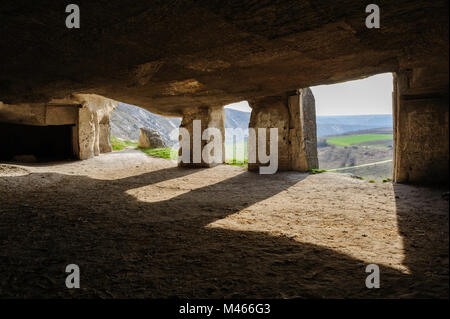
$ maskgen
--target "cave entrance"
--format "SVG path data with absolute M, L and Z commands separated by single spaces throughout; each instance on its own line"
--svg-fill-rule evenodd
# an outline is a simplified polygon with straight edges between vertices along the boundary
M 315 97 L 319 168 L 331 171 L 350 174 L 367 180 L 371 182 L 392 180 L 394 144 L 393 121 L 392 115 L 393 77 L 392 73 L 384 73 L 358 80 L 329 85 L 316 86 L 311 88 Z
M 242 101 L 240 102 L 231 104 L 224 106 L 225 118 L 225 163 L 231 165 L 244 166 L 248 164 L 248 128 L 252 109 L 247 101 Z
M 0 160 L 5 161 L 32 162 L 45 162 L 57 160 L 62 160 L 76 158 L 76 125 L 56 125 L 40 126 L 5 123 L 0 123 L 0 136 L 2 137 L 0 153 Z
M 112 114 L 110 125 L 111 125 L 110 140 L 113 151 L 120 151 L 129 148 L 138 149 L 147 154 L 156 157 L 175 160 L 178 158 L 178 150 L 179 146 L 178 139 L 179 136 L 178 129 L 181 123 L 181 118 L 175 117 L 167 117 L 153 113 L 140 107 L 120 102 Z

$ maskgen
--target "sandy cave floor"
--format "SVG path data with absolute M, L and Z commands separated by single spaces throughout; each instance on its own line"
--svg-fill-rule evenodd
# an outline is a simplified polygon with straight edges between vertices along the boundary
M 239 167 L 221 166 L 210 169 L 179 169 L 171 161 L 150 157 L 134 149 L 107 154 L 85 161 L 46 164 L 12 165 L 0 164 L 0 298 L 24 297 L 171 298 L 332 298 L 429 297 L 448 298 L 449 286 L 449 204 L 443 193 L 449 190 L 387 183 L 368 183 L 342 174 L 326 173 L 311 175 L 291 172 L 272 175 L 257 175 Z M 381 289 L 367 289 L 365 285 L 365 266 L 372 263 L 378 264 L 381 272 Z M 73 263 L 79 265 L 81 272 L 81 289 L 65 288 L 65 266 Z

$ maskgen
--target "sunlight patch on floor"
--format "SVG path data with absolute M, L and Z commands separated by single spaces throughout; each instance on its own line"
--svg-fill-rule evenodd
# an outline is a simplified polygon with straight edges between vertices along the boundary
M 169 200 L 190 192 L 210 186 L 228 179 L 229 178 L 234 176 L 241 171 L 239 170 L 225 172 L 227 167 L 218 167 L 206 170 L 200 170 L 197 172 L 181 177 L 169 179 L 164 181 L 127 190 L 126 194 L 131 195 L 141 202 L 150 203 L 155 203 Z
M 361 202 L 357 202 L 350 192 L 344 197 L 337 195 L 331 198 L 322 198 L 318 193 L 316 197 L 301 197 L 295 190 L 297 185 L 274 196 L 224 218 L 210 223 L 205 227 L 241 231 L 262 232 L 274 237 L 284 237 L 297 242 L 312 244 L 345 254 L 369 264 L 373 263 L 396 269 L 406 274 L 411 272 L 402 264 L 405 257 L 403 240 L 398 230 L 395 203 L 395 196 L 392 189 L 381 204 L 376 215 L 368 213 L 370 206 L 378 204 L 376 200 L 361 201 L 361 195 L 357 197 Z M 287 201 L 290 192 L 292 196 L 292 201 Z

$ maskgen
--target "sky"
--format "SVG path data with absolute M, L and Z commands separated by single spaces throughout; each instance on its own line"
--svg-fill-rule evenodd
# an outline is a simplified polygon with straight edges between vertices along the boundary
M 241 102 L 230 104 L 225 106 L 225 108 L 228 108 L 237 110 L 245 112 L 251 112 L 251 107 L 250 109 L 249 105 L 247 101 L 243 101 Z
M 376 114 L 392 114 L 392 101 L 393 81 L 391 73 L 385 73 L 369 77 L 361 80 L 351 81 L 330 85 L 324 85 L 312 87 L 316 103 L 316 113 L 318 116 L 329 115 L 353 115 Z M 235 109 L 242 111 L 249 112 L 252 111 L 247 101 L 231 104 L 225 107 Z

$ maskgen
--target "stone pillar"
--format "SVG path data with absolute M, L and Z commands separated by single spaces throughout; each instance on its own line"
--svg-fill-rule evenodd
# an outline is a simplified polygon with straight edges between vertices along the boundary
M 110 142 L 110 118 L 114 109 L 119 104 L 115 101 L 93 94 L 75 94 L 72 98 L 83 106 L 78 110 L 78 123 L 79 159 L 86 159 L 97 156 L 101 153 L 111 152 L 112 148 Z
M 95 149 L 96 141 L 95 137 L 97 133 L 96 130 L 96 126 L 94 122 L 94 113 L 85 105 L 79 109 L 78 116 L 78 131 L 79 151 L 78 158 L 82 160 L 88 159 L 94 157 L 96 153 Z
M 289 142 L 290 148 L 290 160 L 291 170 L 305 172 L 319 167 L 317 149 L 317 136 L 316 121 L 315 100 L 311 90 L 309 88 L 299 89 L 295 95 L 288 96 L 288 104 L 290 116 Z
M 259 171 L 259 166 L 268 166 L 268 164 L 262 164 L 259 160 L 258 155 L 260 146 L 257 142 L 259 138 L 259 128 L 266 128 L 266 153 L 269 154 L 270 150 L 270 139 L 269 128 L 278 128 L 278 171 L 291 170 L 290 159 L 289 133 L 290 119 L 290 115 L 286 100 L 286 96 L 276 96 L 274 97 L 266 97 L 261 99 L 250 101 L 250 105 L 252 109 L 249 125 L 249 129 L 254 129 L 256 136 L 256 145 L 252 145 L 251 139 L 249 136 L 248 151 L 249 156 L 248 171 Z M 251 163 L 251 153 L 256 154 L 256 163 Z
M 111 133 L 110 118 L 110 114 L 104 114 L 102 119 L 99 120 L 99 149 L 100 153 L 105 153 L 112 152 L 112 146 L 110 141 Z
M 448 182 L 449 170 L 448 166 L 449 160 L 449 110 L 448 87 L 448 74 L 437 69 L 416 68 L 418 69 L 401 71 L 394 76 L 393 110 L 394 128 L 394 158 L 393 181 L 400 183 L 435 183 Z
M 258 128 L 278 128 L 278 171 L 287 171 L 291 170 L 305 172 L 318 167 L 316 127 L 315 110 L 315 103 L 313 95 L 309 88 L 298 90 L 292 94 L 274 97 L 267 97 L 257 100 L 251 101 L 252 112 L 249 127 L 255 129 L 256 135 L 256 140 L 258 140 Z M 257 171 L 262 164 L 257 159 L 256 163 L 249 163 L 248 167 L 250 171 Z M 269 153 L 269 135 L 267 130 L 267 139 L 266 152 Z M 252 152 L 252 146 L 249 142 L 249 153 Z M 255 153 L 258 154 L 258 145 L 256 145 Z
M 180 149 L 179 154 L 180 160 L 178 165 L 181 167 L 197 168 L 202 167 L 212 167 L 217 165 L 220 163 L 208 163 L 207 158 L 211 159 L 214 155 L 219 156 L 218 161 L 223 164 L 225 157 L 225 149 L 224 145 L 225 139 L 225 130 L 224 126 L 225 122 L 225 116 L 223 106 L 218 107 L 200 107 L 184 111 L 181 124 L 179 129 L 185 129 L 190 136 L 189 147 L 190 156 L 189 157 L 189 162 L 187 163 L 182 160 L 182 151 L 183 153 L 181 131 L 180 134 Z M 208 152 L 207 157 L 201 156 L 207 143 L 213 140 L 211 137 L 208 141 L 202 139 L 202 135 L 207 128 L 217 128 L 221 137 L 220 145 L 221 153 Z M 194 120 L 200 120 L 200 124 L 196 132 L 194 129 Z

